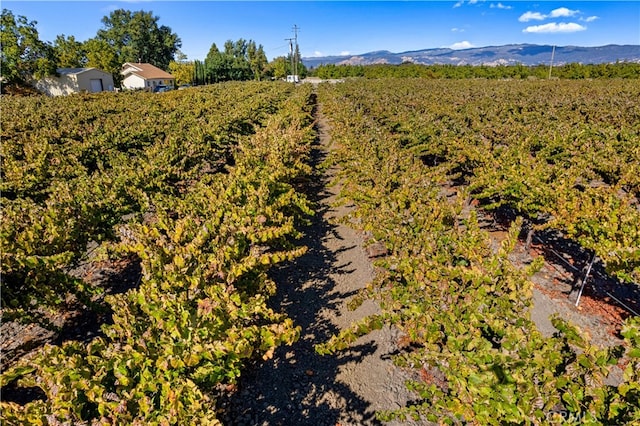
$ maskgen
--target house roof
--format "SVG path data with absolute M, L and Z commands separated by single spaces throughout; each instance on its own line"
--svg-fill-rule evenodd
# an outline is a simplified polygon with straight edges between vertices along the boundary
M 152 65 L 147 63 L 125 63 L 122 70 L 121 74 L 125 75 L 132 74 L 136 75 L 145 79 L 174 79 L 174 76 Z
M 89 67 L 91 68 L 59 68 L 56 70 L 58 74 L 63 75 L 67 75 L 80 74 L 87 71 L 94 69 L 95 68 Z

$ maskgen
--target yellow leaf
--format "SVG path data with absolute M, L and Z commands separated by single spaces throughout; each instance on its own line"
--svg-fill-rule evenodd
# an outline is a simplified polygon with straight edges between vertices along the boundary
M 276 348 L 270 348 L 262 357 L 265 361 L 272 358 L 274 353 L 274 349 Z

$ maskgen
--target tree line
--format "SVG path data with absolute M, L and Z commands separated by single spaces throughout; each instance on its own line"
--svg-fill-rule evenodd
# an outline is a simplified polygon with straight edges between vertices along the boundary
M 119 71 L 125 62 L 140 62 L 149 63 L 173 74 L 177 84 L 205 84 L 233 80 L 261 80 L 267 78 L 282 78 L 291 73 L 291 56 L 276 58 L 269 64 L 263 46 L 251 40 L 226 41 L 222 51 L 214 43 L 204 61 L 187 61 L 187 57 L 180 50 L 182 43 L 178 35 L 167 26 L 159 24 L 159 17 L 150 12 L 119 9 L 102 18 L 103 27 L 97 31 L 96 36 L 85 41 L 79 41 L 74 36 L 58 35 L 52 43 L 40 40 L 35 21 L 31 21 L 23 16 L 15 16 L 9 9 L 3 9 L 0 24 L 2 83 L 24 85 L 35 79 L 57 74 L 57 68 L 71 68 L 94 67 L 113 74 L 116 87 L 123 81 Z M 297 68 L 303 76 L 307 72 L 300 61 Z M 295 57 L 301 58 L 298 51 Z
M 113 75 L 117 87 L 123 80 L 120 71 L 124 62 L 147 62 L 171 73 L 176 79 L 176 83 L 197 85 L 236 80 L 284 79 L 296 69 L 301 79 L 308 74 L 323 78 L 363 77 L 368 78 L 403 77 L 438 78 L 548 78 L 549 70 L 546 65 L 526 66 L 521 64 L 509 66 L 427 65 L 408 63 L 397 65 L 323 65 L 308 71 L 300 60 L 301 56 L 297 46 L 294 56 L 297 64 L 293 64 L 291 54 L 277 57 L 269 62 L 262 46 L 251 40 L 227 40 L 221 50 L 213 43 L 205 59 L 188 61 L 186 56 L 180 50 L 182 43 L 178 35 L 167 26 L 159 24 L 159 17 L 150 12 L 117 9 L 101 20 L 103 27 L 97 31 L 96 36 L 85 41 L 78 41 L 74 36 L 58 35 L 52 43 L 40 41 L 35 21 L 29 21 L 25 16 L 16 16 L 9 10 L 3 8 L 0 23 L 2 84 L 28 84 L 31 80 L 57 74 L 59 68 L 95 67 Z M 640 63 L 597 64 L 571 64 L 553 67 L 552 76 L 558 78 L 640 78 Z
M 55 75 L 58 68 L 68 68 L 94 67 L 113 74 L 116 83 L 121 82 L 120 69 L 125 62 L 146 62 L 166 70 L 181 46 L 181 40 L 169 27 L 159 24 L 159 18 L 152 13 L 143 11 L 133 12 L 122 9 L 115 10 L 102 19 L 103 28 L 98 30 L 96 36 L 85 41 L 79 41 L 74 36 L 58 35 L 52 43 L 40 41 L 35 21 L 30 21 L 24 16 L 16 16 L 9 10 L 3 8 L 0 26 L 2 46 L 2 62 L 3 76 L 7 83 L 26 84 L 33 78 L 37 79 L 49 75 Z
M 370 65 L 337 65 L 331 64 L 321 65 L 309 71 L 310 75 L 325 79 L 336 78 L 361 77 L 368 78 L 405 78 L 410 77 L 423 78 L 466 79 L 464 78 L 511 79 L 537 78 L 542 79 L 549 77 L 549 66 L 545 65 L 527 66 L 521 64 L 493 66 L 483 65 L 479 66 L 465 65 L 427 65 L 411 63 L 404 63 L 397 65 L 386 64 Z M 553 67 L 551 76 L 555 78 L 577 79 L 592 78 L 640 78 L 640 63 L 621 62 L 619 63 L 585 64 L 572 63 Z
M 196 61 L 173 65 L 175 70 L 174 75 L 178 74 L 181 67 L 187 67 L 187 71 L 182 74 L 186 76 L 193 75 L 192 83 L 197 85 L 215 83 L 225 81 L 233 81 L 275 79 L 281 79 L 293 73 L 292 69 L 291 56 L 279 56 L 269 63 L 262 45 L 256 45 L 255 41 L 240 39 L 236 41 L 227 40 L 224 45 L 224 50 L 220 50 L 215 43 L 213 43 L 204 61 Z M 307 71 L 302 62 L 298 60 L 297 68 L 299 76 L 306 77 Z M 296 51 L 295 58 L 301 58 L 300 54 Z

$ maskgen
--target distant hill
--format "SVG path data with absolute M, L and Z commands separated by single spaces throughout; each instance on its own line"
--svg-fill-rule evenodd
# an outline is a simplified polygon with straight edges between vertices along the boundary
M 387 51 L 378 51 L 366 53 L 359 55 L 315 57 L 301 58 L 306 67 L 315 67 L 322 64 L 351 65 L 396 64 L 407 62 L 430 65 L 435 64 L 468 65 L 532 65 L 549 64 L 553 47 L 549 45 L 516 44 L 512 45 L 482 47 L 457 50 L 446 48 L 440 48 L 394 53 Z M 560 65 L 570 63 L 595 64 L 599 63 L 632 62 L 640 63 L 640 45 L 607 45 L 597 47 L 557 46 L 555 50 L 554 64 Z

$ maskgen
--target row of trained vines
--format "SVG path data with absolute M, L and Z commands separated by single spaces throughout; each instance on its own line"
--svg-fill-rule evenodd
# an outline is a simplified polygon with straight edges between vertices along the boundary
M 112 312 L 113 323 L 102 326 L 102 334 L 88 343 L 66 342 L 60 346 L 46 346 L 2 372 L 0 386 L 39 387 L 47 397 L 22 405 L 2 400 L 2 424 L 216 424 L 216 398 L 224 385 L 234 383 L 248 358 L 269 358 L 277 346 L 294 342 L 300 331 L 289 318 L 266 305 L 276 286 L 265 274 L 272 265 L 297 257 L 306 250 L 296 242 L 299 226 L 311 212 L 309 201 L 294 188 L 295 180 L 309 172 L 307 158 L 313 137 L 310 88 L 276 83 L 234 83 L 156 95 L 143 93 L 86 95 L 63 98 L 2 98 L 2 106 L 2 308 L 4 318 L 31 321 L 43 308 L 57 310 L 69 295 L 90 303 L 101 290 L 69 274 L 70 268 L 87 258 L 87 244 L 97 245 L 101 255 L 113 258 L 133 257 L 141 263 L 142 276 L 138 287 L 105 298 Z
M 413 80 L 353 81 L 319 88 L 318 99 L 331 127 L 336 150 L 332 161 L 340 165 L 344 198 L 357 204 L 358 223 L 388 248 L 388 255 L 376 262 L 383 272 L 353 300 L 354 307 L 367 298 L 378 301 L 382 313 L 364 319 L 316 348 L 325 355 L 345 348 L 358 337 L 388 323 L 401 329 L 406 339 L 393 362 L 416 370 L 416 380 L 408 383 L 418 399 L 399 410 L 377 413 L 381 419 L 420 417 L 445 424 L 638 424 L 640 420 L 640 318 L 629 316 L 622 329 L 623 347 L 596 348 L 578 329 L 557 317 L 551 319 L 558 331 L 553 337 L 543 337 L 530 318 L 532 283 L 528 278 L 541 264 L 541 257 L 524 270 L 516 268 L 509 259 L 522 228 L 555 230 L 578 242 L 604 262 L 608 272 L 631 285 L 640 281 L 640 109 L 640 86 L 620 80 L 582 82 L 554 81 L 437 81 Z M 499 249 L 494 248 L 473 207 L 478 204 L 487 211 L 504 205 L 519 215 Z M 623 361 L 624 379 L 618 386 L 605 384 L 611 366 Z M 444 184 L 458 188 L 456 197 L 448 197 Z

